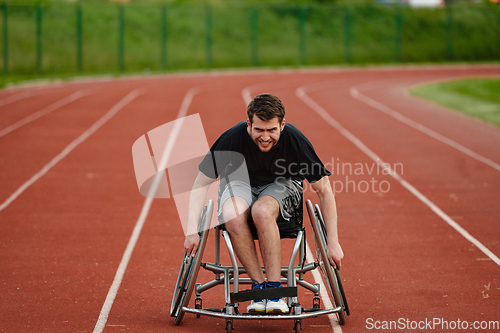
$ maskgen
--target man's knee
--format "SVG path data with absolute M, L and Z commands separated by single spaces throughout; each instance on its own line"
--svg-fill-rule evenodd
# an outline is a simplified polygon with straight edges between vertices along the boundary
M 225 223 L 230 222 L 234 222 L 230 225 L 237 225 L 242 223 L 246 223 L 249 212 L 249 207 L 247 201 L 240 197 L 232 197 L 224 202 L 222 209 L 222 216 Z
M 268 195 L 264 195 L 255 202 L 252 207 L 251 212 L 253 221 L 257 228 L 261 225 L 265 223 L 269 223 L 269 221 L 276 221 L 279 216 L 280 210 L 279 204 L 276 199 Z

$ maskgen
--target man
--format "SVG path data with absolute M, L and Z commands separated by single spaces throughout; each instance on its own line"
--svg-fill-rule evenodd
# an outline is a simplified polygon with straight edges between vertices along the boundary
M 306 137 L 294 126 L 285 122 L 285 110 L 281 101 L 273 94 L 262 94 L 255 97 L 247 106 L 247 122 L 241 122 L 221 135 L 199 166 L 199 172 L 191 193 L 188 225 L 196 225 L 207 196 L 208 187 L 218 177 L 227 179 L 227 175 L 220 174 L 215 170 L 227 170 L 227 166 L 235 168 L 230 158 L 220 158 L 214 171 L 214 153 L 226 151 L 234 152 L 243 155 L 248 171 L 249 181 L 233 180 L 226 184 L 219 203 L 219 218 L 225 222 L 225 226 L 230 235 L 235 252 L 250 278 L 254 281 L 252 288 L 266 289 L 280 287 L 281 267 L 281 250 L 279 230 L 277 224 L 278 219 L 288 220 L 301 203 L 302 179 L 307 179 L 319 197 L 327 231 L 327 251 L 329 259 L 334 267 L 340 268 L 343 252 L 338 241 L 336 204 L 328 176 L 331 174 L 324 166 Z M 249 313 L 268 313 L 279 314 L 288 312 L 288 306 L 282 298 L 281 299 L 255 300 L 246 308 Z M 251 216 L 256 229 L 267 278 L 266 282 L 259 262 L 254 242 L 248 222 Z M 199 238 L 197 234 L 188 234 L 184 246 L 188 254 L 194 255 L 198 249 Z

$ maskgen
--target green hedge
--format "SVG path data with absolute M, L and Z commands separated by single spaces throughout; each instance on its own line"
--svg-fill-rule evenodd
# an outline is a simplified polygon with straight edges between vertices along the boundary
M 150 71 L 262 66 L 284 66 L 426 62 L 461 61 L 494 61 L 500 59 L 500 14 L 497 7 L 480 4 L 463 4 L 434 9 L 414 9 L 402 6 L 364 5 L 295 5 L 291 4 L 245 5 L 206 5 L 178 2 L 167 4 L 47 4 L 31 5 L 3 4 L 0 17 L 1 41 L 0 64 L 4 74 L 36 74 L 95 73 L 152 70 Z

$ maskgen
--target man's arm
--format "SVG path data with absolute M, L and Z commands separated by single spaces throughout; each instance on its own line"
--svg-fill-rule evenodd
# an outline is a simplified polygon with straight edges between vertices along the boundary
M 319 180 L 311 184 L 312 187 L 318 195 L 320 202 L 321 211 L 323 216 L 327 233 L 327 255 L 333 267 L 340 269 L 341 265 L 341 261 L 344 255 L 338 240 L 337 223 L 337 214 L 335 198 L 330 184 L 328 176 L 324 176 Z
M 214 179 L 208 177 L 201 172 L 199 172 L 193 186 L 190 196 L 187 228 L 186 239 L 185 237 L 184 247 L 187 252 L 187 255 L 195 256 L 200 240 L 198 233 L 198 222 L 202 211 L 206 201 L 208 189 L 214 181 Z

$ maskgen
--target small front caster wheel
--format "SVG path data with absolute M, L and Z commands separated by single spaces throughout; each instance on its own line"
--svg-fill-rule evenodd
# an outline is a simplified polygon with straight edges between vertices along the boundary
M 195 309 L 202 309 L 202 299 L 200 297 L 196 297 L 195 300 Z M 196 314 L 196 317 L 199 318 L 202 316 L 200 314 Z
M 232 320 L 228 320 L 226 323 L 226 331 L 227 333 L 231 333 L 234 328 L 232 322 Z
M 295 321 L 294 327 L 294 331 L 297 333 L 300 333 L 302 329 L 301 322 L 299 321 Z

